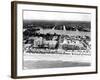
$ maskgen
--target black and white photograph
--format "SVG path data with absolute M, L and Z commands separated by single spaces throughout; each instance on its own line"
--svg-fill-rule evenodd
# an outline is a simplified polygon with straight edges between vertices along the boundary
M 73 5 L 69 5 L 51 4 L 33 3 L 29 2 L 29 3 L 26 2 L 22 3 L 22 2 L 18 4 L 17 2 L 16 5 L 17 5 L 16 12 L 17 15 L 15 20 L 16 26 L 14 25 L 16 27 L 15 32 L 16 36 L 17 37 L 12 40 L 17 40 L 16 44 L 13 46 L 15 46 L 17 51 L 15 55 L 16 55 L 15 60 L 14 59 L 16 67 L 14 68 L 17 77 L 21 77 L 28 76 L 33 77 L 31 76 L 49 75 L 69 74 L 73 74 L 90 73 L 96 73 L 97 69 L 96 67 L 97 63 L 97 36 L 96 30 L 97 30 L 97 22 L 96 6 L 89 6 Z
M 64 13 L 66 16 L 65 21 L 63 21 L 63 17 L 63 12 L 47 12 L 33 11 L 23 11 L 23 48 L 23 57 L 24 55 L 23 63 L 23 67 L 24 69 L 45 68 L 51 68 L 68 67 L 75 67 L 79 66 L 82 67 L 87 66 L 91 66 L 91 14 L 81 13 L 66 13 L 68 12 Z M 48 15 L 45 14 L 51 14 L 50 18 L 54 18 L 55 15 L 53 14 L 61 14 L 60 19 L 62 19 L 62 20 L 58 20 L 59 18 L 59 17 L 54 20 L 34 20 L 34 13 L 36 12 L 36 13 L 35 17 L 39 13 L 41 13 L 42 17 L 44 13 L 46 18 L 47 16 L 49 19 Z M 70 19 L 67 20 L 67 14 L 68 15 Z

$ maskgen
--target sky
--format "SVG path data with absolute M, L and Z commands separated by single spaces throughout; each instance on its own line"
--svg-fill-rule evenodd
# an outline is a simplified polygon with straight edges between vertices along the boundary
M 69 12 L 59 12 L 45 11 L 23 11 L 23 19 L 26 20 L 48 20 L 53 21 L 51 20 L 62 21 L 62 20 L 65 21 L 91 21 L 91 14 L 87 13 L 83 13 Z

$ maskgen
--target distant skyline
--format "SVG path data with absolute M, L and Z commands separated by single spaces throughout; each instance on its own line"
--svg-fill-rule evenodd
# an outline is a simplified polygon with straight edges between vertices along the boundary
M 23 19 L 26 20 L 43 20 L 54 21 L 52 20 L 61 21 L 89 21 L 90 23 L 91 19 L 91 14 L 87 13 L 86 15 L 86 13 L 82 13 L 68 12 L 60 12 L 62 13 L 58 12 L 52 12 L 48 11 L 50 12 L 46 11 L 48 12 L 40 11 L 23 11 Z

